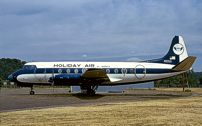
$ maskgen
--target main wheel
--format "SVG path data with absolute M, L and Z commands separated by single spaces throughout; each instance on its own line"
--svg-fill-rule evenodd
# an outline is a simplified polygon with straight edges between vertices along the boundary
M 89 90 L 87 90 L 87 94 L 90 96 L 94 96 L 95 95 L 95 91 L 91 89 Z
M 34 95 L 36 93 L 34 91 L 30 91 L 30 95 Z

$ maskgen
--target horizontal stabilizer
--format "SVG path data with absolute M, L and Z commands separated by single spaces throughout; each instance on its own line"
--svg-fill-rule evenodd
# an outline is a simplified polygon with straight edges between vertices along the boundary
M 188 57 L 184 60 L 172 68 L 172 70 L 177 71 L 189 70 L 193 64 L 195 60 L 197 57 L 193 56 L 189 56 L 191 57 Z

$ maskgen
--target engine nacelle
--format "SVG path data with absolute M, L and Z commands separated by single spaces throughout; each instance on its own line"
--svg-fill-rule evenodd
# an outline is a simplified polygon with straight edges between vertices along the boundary
M 49 78 L 49 82 L 52 82 L 54 80 L 73 80 L 78 79 L 76 80 L 80 79 L 80 78 L 82 74 L 58 74 L 60 75 L 55 75 L 55 77 L 51 77 Z

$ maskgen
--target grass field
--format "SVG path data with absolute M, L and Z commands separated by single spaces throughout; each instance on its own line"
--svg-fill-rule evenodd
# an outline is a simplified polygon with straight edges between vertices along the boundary
M 20 111 L 0 113 L 1 121 L 0 125 L 202 125 L 202 89 L 196 88 L 192 88 L 191 91 L 199 95 L 195 97 L 188 97 L 175 99 L 155 100 L 144 101 L 128 102 L 114 103 L 83 106 L 51 108 Z M 182 88 L 159 88 L 158 90 L 163 92 L 167 91 L 171 91 L 182 92 Z

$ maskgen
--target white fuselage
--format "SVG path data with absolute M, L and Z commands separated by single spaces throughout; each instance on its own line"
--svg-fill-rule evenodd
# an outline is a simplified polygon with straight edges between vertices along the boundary
M 183 71 L 177 72 L 173 72 L 172 69 L 175 65 L 167 64 L 156 63 L 138 62 L 31 62 L 24 65 L 30 67 L 24 68 L 24 72 L 23 72 L 17 76 L 17 81 L 24 83 L 49 84 L 51 83 L 48 81 L 50 77 L 61 74 L 81 74 L 81 75 L 88 69 L 94 68 L 95 69 L 104 69 L 107 75 L 110 80 L 110 82 L 103 83 L 103 85 L 108 84 L 114 85 L 119 84 L 135 83 L 139 83 L 147 81 L 151 81 L 165 78 L 173 76 L 185 72 Z M 31 68 L 36 65 L 36 68 Z M 30 72 L 30 70 L 32 71 L 34 72 Z

